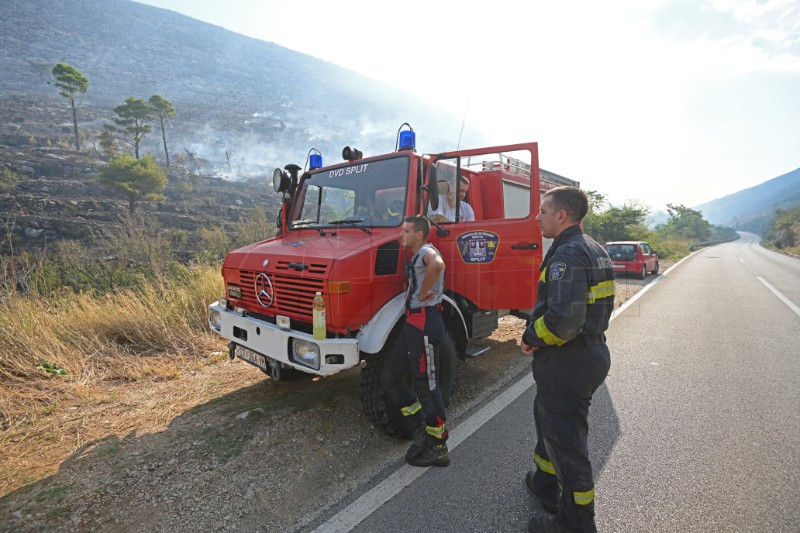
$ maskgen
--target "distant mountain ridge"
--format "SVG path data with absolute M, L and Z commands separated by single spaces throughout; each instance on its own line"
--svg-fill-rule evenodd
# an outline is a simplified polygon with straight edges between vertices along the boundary
M 762 227 L 769 219 L 773 218 L 776 210 L 800 206 L 800 168 L 799 168 L 755 186 L 748 188 L 727 196 L 693 207 L 703 213 L 705 219 L 713 224 L 730 226 L 740 229 L 763 231 Z
M 310 147 L 321 149 L 328 163 L 339 161 L 344 144 L 355 145 L 367 155 L 393 151 L 398 127 L 407 121 L 417 130 L 420 148 L 428 152 L 455 148 L 460 130 L 459 119 L 411 95 L 351 71 L 271 43 L 254 39 L 166 10 L 125 0 L 3 0 L 0 4 L 0 101 L 13 97 L 40 98 L 46 107 L 63 106 L 63 124 L 51 124 L 53 131 L 69 122 L 66 105 L 55 89 L 42 81 L 49 77 L 35 72 L 30 61 L 49 63 L 66 62 L 81 70 L 90 81 L 89 92 L 76 99 L 83 111 L 79 116 L 80 125 L 99 129 L 114 116 L 112 108 L 131 96 L 146 98 L 157 93 L 172 101 L 179 113 L 172 124 L 171 139 L 176 150 L 182 146 L 210 160 L 224 161 L 232 155 L 274 167 L 292 161 L 302 165 Z M 3 129 L 21 125 L 14 117 L 0 116 Z M 151 152 L 158 154 L 158 138 L 150 135 Z M 466 131 L 466 138 L 477 135 Z

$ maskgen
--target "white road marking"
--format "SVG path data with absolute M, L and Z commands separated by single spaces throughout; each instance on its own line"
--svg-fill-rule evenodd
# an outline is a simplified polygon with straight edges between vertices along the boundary
M 314 533 L 343 533 L 351 530 L 375 511 L 426 472 L 431 467 L 423 468 L 404 465 L 316 529 Z M 485 423 L 505 408 L 534 384 L 531 373 L 526 375 L 450 432 L 448 447 L 451 451 L 475 432 Z M 613 312 L 610 318 L 610 322 L 653 286 L 697 251 L 680 261 L 658 276 L 624 304 Z
M 404 465 L 391 475 L 319 527 L 314 531 L 321 533 L 333 533 L 346 532 L 352 529 L 376 510 L 427 471 L 431 467 L 423 468 Z M 476 431 L 484 424 L 516 399 L 533 385 L 532 374 L 528 374 L 513 385 L 470 417 L 451 432 L 448 441 L 448 446 L 450 450 L 454 449 Z
M 757 275 L 757 279 L 763 284 L 795 313 L 800 317 L 800 308 L 776 289 L 764 279 Z
M 699 252 L 699 250 L 682 259 L 664 272 L 663 274 L 659 275 L 638 292 L 631 298 L 627 300 L 618 308 L 613 311 L 611 316 L 610 321 L 620 314 L 637 300 L 653 286 L 657 283 L 661 281 L 661 279 L 667 277 L 672 270 L 673 270 L 684 261 L 693 255 Z

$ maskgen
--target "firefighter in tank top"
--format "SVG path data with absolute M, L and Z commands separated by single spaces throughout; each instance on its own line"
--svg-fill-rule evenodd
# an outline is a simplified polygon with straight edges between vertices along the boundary
M 437 249 L 426 242 L 431 225 L 425 217 L 413 216 L 407 218 L 402 227 L 402 243 L 413 255 L 406 265 L 406 273 L 408 284 L 406 291 L 406 319 L 397 345 L 388 355 L 381 374 L 381 380 L 392 401 L 401 407 L 401 411 L 412 432 L 413 442 L 405 457 L 407 463 L 414 466 L 448 466 L 450 462 L 446 442 L 448 436 L 445 409 L 438 383 L 439 346 L 445 334 L 441 311 L 445 265 Z M 413 389 L 403 380 L 407 372 L 411 373 Z

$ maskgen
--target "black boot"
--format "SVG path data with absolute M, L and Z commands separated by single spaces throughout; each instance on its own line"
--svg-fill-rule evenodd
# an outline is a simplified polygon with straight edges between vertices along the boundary
M 410 462 L 410 460 L 420 454 L 425 447 L 427 434 L 424 426 L 418 426 L 412 430 L 412 443 L 406 453 L 405 458 L 406 462 Z
M 410 459 L 407 456 L 406 461 L 409 465 L 423 467 L 433 466 L 440 467 L 445 467 L 449 465 L 450 461 L 448 453 L 448 449 L 445 441 L 439 441 L 434 444 L 428 439 L 424 448 L 414 457 Z
M 534 479 L 535 473 L 534 471 L 529 471 L 526 475 L 525 479 L 527 487 L 535 495 L 546 512 L 554 515 L 559 513 L 559 502 L 560 496 L 557 492 L 551 491 L 546 491 L 536 486 Z
M 552 515 L 544 515 L 542 516 L 538 516 L 531 519 L 528 524 L 528 530 L 532 533 L 570 533 L 568 529 L 563 528 L 558 522 L 556 516 Z

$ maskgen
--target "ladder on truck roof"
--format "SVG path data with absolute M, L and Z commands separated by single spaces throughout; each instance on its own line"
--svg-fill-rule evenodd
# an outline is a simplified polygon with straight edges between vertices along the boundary
M 501 168 L 519 175 L 531 176 L 531 165 L 521 160 L 506 155 L 501 153 L 498 161 L 482 161 L 482 170 L 496 170 Z M 540 180 L 552 185 L 548 187 L 541 188 L 552 188 L 555 186 L 567 186 L 580 187 L 579 182 L 540 168 Z

